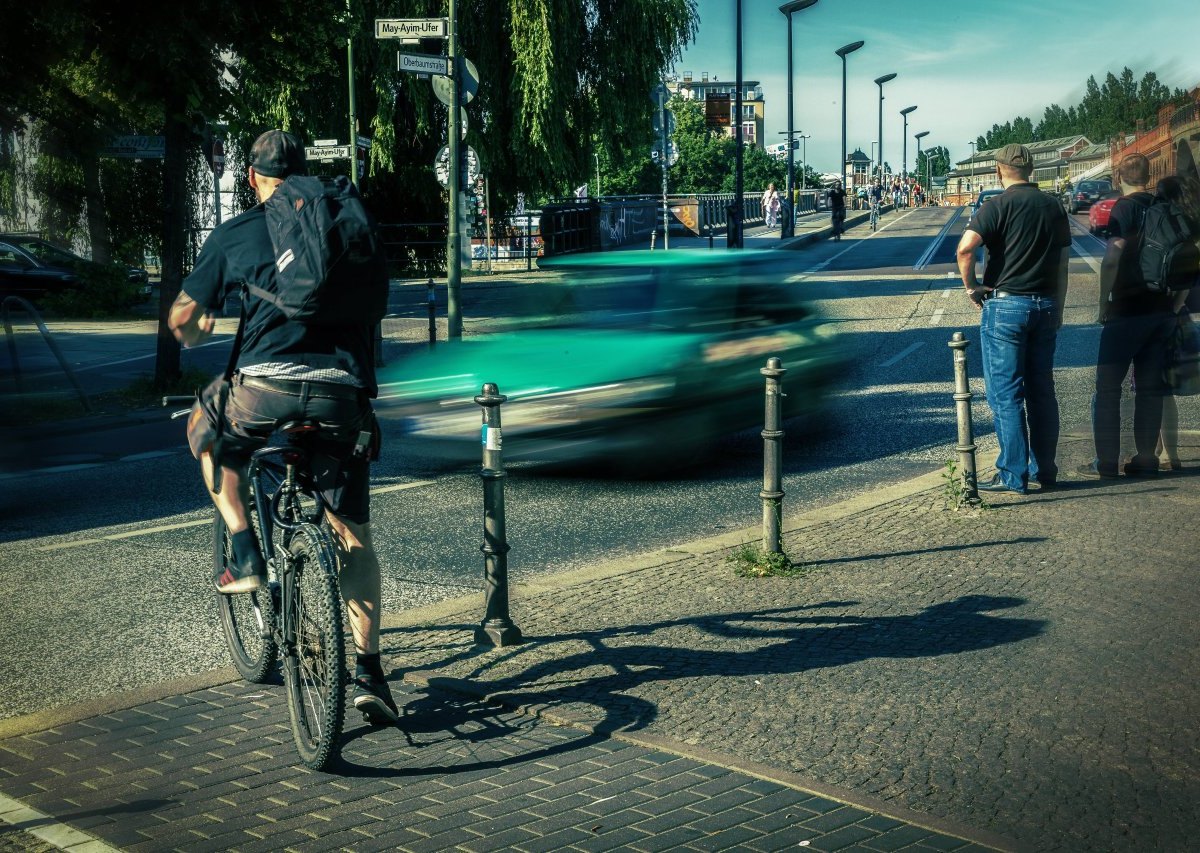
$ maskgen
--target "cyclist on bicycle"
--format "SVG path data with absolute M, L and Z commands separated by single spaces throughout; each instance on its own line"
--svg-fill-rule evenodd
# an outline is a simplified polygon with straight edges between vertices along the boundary
M 211 496 L 231 535 L 234 563 L 213 581 L 218 592 L 228 594 L 253 591 L 266 583 L 265 563 L 248 522 L 245 470 L 253 451 L 265 445 L 277 425 L 296 418 L 319 422 L 322 430 L 311 473 L 328 505 L 327 520 L 339 552 L 340 586 L 347 608 L 357 654 L 353 705 L 375 723 L 396 722 L 399 716 L 380 663 L 381 572 L 369 525 L 369 458 L 378 452 L 378 431 L 369 400 L 377 394 L 371 325 L 318 325 L 293 322 L 269 302 L 247 297 L 243 313 L 243 339 L 231 381 L 220 377 L 203 390 L 188 420 L 188 440 Z M 260 204 L 214 228 L 169 312 L 169 325 L 177 339 L 190 348 L 211 336 L 215 315 L 229 295 L 246 283 L 270 290 L 276 264 L 263 205 L 288 175 L 306 173 L 304 147 L 294 135 L 273 129 L 261 135 L 252 146 L 248 179 Z M 220 489 L 214 492 L 214 469 L 220 468 Z
M 868 192 L 868 197 L 872 215 L 873 225 L 879 214 L 883 198 L 883 189 L 879 178 L 875 178 Z

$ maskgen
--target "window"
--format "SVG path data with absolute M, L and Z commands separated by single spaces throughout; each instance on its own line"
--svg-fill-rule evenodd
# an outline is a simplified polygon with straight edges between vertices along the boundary
M 755 109 L 754 105 L 749 105 L 743 104 L 743 118 L 748 119 L 755 119 Z
M 753 143 L 755 140 L 756 123 L 751 121 L 751 122 L 742 122 L 743 140 L 744 142 Z

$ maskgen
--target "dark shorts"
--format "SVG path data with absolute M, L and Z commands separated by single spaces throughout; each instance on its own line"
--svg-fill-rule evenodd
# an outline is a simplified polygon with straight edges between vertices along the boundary
M 313 382 L 285 381 L 238 375 L 233 376 L 225 406 L 219 453 L 221 465 L 231 468 L 245 468 L 253 451 L 265 446 L 277 425 L 290 420 L 310 420 L 321 424 L 321 433 L 316 441 L 311 473 L 332 514 L 359 525 L 369 522 L 369 462 L 378 452 L 378 431 L 366 393 L 350 386 Z M 219 378 L 203 390 L 189 421 L 188 440 L 194 456 L 211 449 L 216 439 L 223 378 Z M 354 453 L 361 433 L 371 431 L 374 436 L 371 454 Z

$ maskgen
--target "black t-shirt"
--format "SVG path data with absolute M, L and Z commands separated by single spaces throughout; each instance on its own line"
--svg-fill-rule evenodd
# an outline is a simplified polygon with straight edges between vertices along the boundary
M 1032 183 L 1020 183 L 1008 187 L 1005 192 L 988 200 L 973 217 L 967 228 L 979 234 L 989 255 L 984 274 L 983 286 L 1016 294 L 1054 296 L 1057 292 L 1062 251 L 1071 245 L 1070 229 L 1067 216 L 1057 199 L 1043 193 Z
M 250 296 L 246 302 L 243 340 L 237 366 L 245 367 L 272 362 L 301 364 L 316 368 L 336 368 L 346 371 L 373 396 L 377 393 L 372 353 L 373 330 L 369 324 L 342 326 L 305 325 L 292 321 L 267 301 Z M 274 253 L 266 223 L 265 209 L 260 204 L 218 226 L 204 243 L 194 268 L 183 284 L 183 291 L 199 304 L 213 311 L 222 308 L 228 295 L 238 290 L 243 283 L 250 283 L 269 290 L 273 289 Z
M 845 209 L 845 202 L 846 194 L 844 189 L 833 189 L 829 191 L 829 200 L 832 210 Z
M 1112 292 L 1112 313 L 1119 316 L 1132 316 L 1165 311 L 1172 307 L 1173 294 L 1154 294 L 1146 291 L 1143 285 L 1139 264 L 1141 237 L 1145 214 L 1154 199 L 1149 192 L 1135 192 L 1121 198 L 1113 205 L 1110 213 L 1109 238 L 1122 238 L 1126 243 L 1121 253 L 1116 280 Z

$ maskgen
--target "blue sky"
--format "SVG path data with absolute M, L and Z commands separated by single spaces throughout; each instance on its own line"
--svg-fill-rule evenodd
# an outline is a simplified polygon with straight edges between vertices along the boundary
M 864 39 L 865 47 L 848 56 L 848 151 L 860 146 L 866 152 L 877 135 L 879 89 L 872 80 L 893 71 L 899 76 L 884 86 L 884 158 L 899 169 L 904 122 L 898 110 L 917 104 L 908 124 L 908 158 L 911 171 L 915 157 L 914 133 L 930 130 L 922 145 L 946 144 L 955 160 L 970 155 L 970 141 L 996 124 L 1024 114 L 1037 123 L 1047 105 L 1079 103 L 1089 74 L 1099 81 L 1129 65 L 1136 78 L 1153 69 L 1167 86 L 1191 89 L 1200 84 L 1200 4 L 1195 0 L 1144 0 L 1140 2 L 1037 0 L 820 0 L 815 6 L 793 15 L 794 127 L 813 136 L 807 142 L 808 162 L 821 171 L 835 171 L 840 152 L 841 61 L 833 52 L 844 44 Z M 787 125 L 787 20 L 773 0 L 743 0 L 743 79 L 761 81 L 766 103 L 766 134 L 769 142 L 782 141 Z M 735 80 L 735 0 L 697 0 L 700 22 L 697 40 L 689 45 L 674 69 Z

